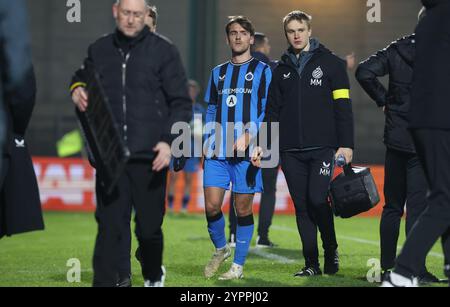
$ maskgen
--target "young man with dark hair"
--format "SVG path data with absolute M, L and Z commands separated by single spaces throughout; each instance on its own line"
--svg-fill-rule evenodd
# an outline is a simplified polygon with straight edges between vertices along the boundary
M 331 275 L 336 274 L 339 269 L 338 246 L 335 233 L 333 213 L 327 199 L 334 166 L 335 158 L 342 154 L 348 164 L 353 160 L 354 129 L 349 80 L 347 75 L 345 62 L 333 54 L 315 39 L 311 38 L 311 17 L 302 11 L 293 11 L 286 16 L 283 21 L 285 33 L 289 46 L 274 72 L 267 105 L 265 121 L 270 128 L 271 123 L 279 122 L 281 163 L 296 210 L 297 225 L 302 242 L 305 261 L 305 267 L 293 276 L 306 277 L 323 274 L 320 268 L 317 238 L 317 227 L 320 231 L 323 243 L 325 261 L 324 272 Z M 254 153 L 253 158 L 257 159 L 258 153 Z
M 235 199 L 237 218 L 236 247 L 234 260 L 230 270 L 218 279 L 224 280 L 239 279 L 243 277 L 243 268 L 252 238 L 254 229 L 254 222 L 252 206 L 255 193 L 262 193 L 262 180 L 261 171 L 257 173 L 254 188 L 248 185 L 246 175 L 250 165 L 250 140 L 257 136 L 258 130 L 264 116 L 268 87 L 271 81 L 272 74 L 269 66 L 251 57 L 251 46 L 254 42 L 254 27 L 248 18 L 241 16 L 231 17 L 226 26 L 227 40 L 231 50 L 232 56 L 231 60 L 213 69 L 204 100 L 208 103 L 206 122 L 207 141 L 205 146 L 204 178 L 205 204 L 209 233 L 216 250 L 211 260 L 206 266 L 204 271 L 205 277 L 210 278 L 214 276 L 222 263 L 231 255 L 231 250 L 226 241 L 225 232 L 225 222 L 221 209 L 223 202 L 225 191 L 230 189 L 230 182 Z
M 279 168 L 278 166 L 274 168 L 266 168 L 262 169 L 263 184 L 264 192 L 261 196 L 260 207 L 259 205 L 258 235 L 256 242 L 256 248 L 271 248 L 277 246 L 269 238 L 269 229 L 272 223 L 276 202 L 276 187 Z M 251 55 L 256 59 L 270 66 L 272 70 L 276 68 L 277 62 L 273 61 L 269 59 L 271 48 L 269 40 L 265 34 L 260 32 L 255 32 L 255 42 L 251 49 Z M 235 247 L 236 233 L 236 219 L 233 196 L 230 197 L 230 214 L 229 218 L 230 224 L 230 234 L 229 241 L 231 247 Z

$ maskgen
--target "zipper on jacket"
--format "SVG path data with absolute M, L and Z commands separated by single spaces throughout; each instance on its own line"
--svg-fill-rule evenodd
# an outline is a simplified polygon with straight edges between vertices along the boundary
M 298 74 L 299 76 L 299 95 L 298 99 L 299 107 L 298 105 L 299 111 L 299 127 L 300 125 L 299 137 L 300 147 L 302 147 L 303 146 L 304 138 L 303 136 L 304 132 L 302 116 L 303 116 L 303 104 L 302 106 L 303 101 L 302 96 L 303 92 L 302 81 L 302 74 Z
M 123 130 L 124 134 L 124 138 L 125 144 L 128 140 L 128 136 L 127 133 L 128 129 L 127 120 L 127 110 L 126 89 L 126 82 L 127 64 L 130 56 L 130 52 L 125 55 L 124 55 L 123 51 L 119 49 L 124 59 L 123 63 L 122 64 L 122 82 L 123 90 L 122 105 L 124 120 Z
M 299 139 L 301 146 L 303 146 L 304 140 L 304 131 L 302 123 L 303 122 L 302 118 L 303 112 L 303 75 L 307 67 L 315 60 L 314 55 L 313 55 L 304 67 L 301 73 L 300 72 L 299 74 L 297 69 L 295 69 L 299 78 L 299 89 L 300 87 L 298 101 L 299 105 L 300 127 L 301 130 L 299 135 Z

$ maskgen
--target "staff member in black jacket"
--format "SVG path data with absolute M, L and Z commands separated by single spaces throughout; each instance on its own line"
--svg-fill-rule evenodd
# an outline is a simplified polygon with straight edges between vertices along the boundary
M 4 106 L 6 111 L 6 123 L 7 129 L 5 146 L 3 148 L 2 158 L 3 164 L 0 181 L 3 182 L 0 189 L 0 238 L 33 231 L 43 230 L 44 226 L 38 185 L 32 162 L 24 137 L 34 109 L 36 94 L 36 82 L 34 72 L 31 66 L 26 74 L 24 79 L 13 91 L 6 94 Z
M 427 196 L 427 208 L 412 229 L 396 262 L 395 268 L 389 279 L 382 286 L 416 286 L 427 255 L 440 236 L 441 237 L 445 258 L 445 270 L 447 277 L 450 277 L 450 136 L 450 121 L 448 115 L 450 111 L 450 96 L 448 91 L 450 82 L 450 18 L 450 0 L 422 0 L 423 5 L 427 8 L 426 15 L 419 24 L 416 30 L 416 55 L 414 63 L 414 71 L 411 106 L 409 114 L 410 126 L 418 156 L 424 168 L 429 187 L 429 192 Z
M 6 120 L 4 112 L 4 107 L 3 103 L 5 94 L 9 92 L 14 92 L 20 85 L 24 83 L 28 73 L 31 69 L 30 39 L 28 31 L 26 7 L 25 1 L 21 0 L 15 1 L 1 1 L 0 4 L 0 156 L 6 136 Z M 0 159 L 0 170 L 2 161 Z M 0 182 L 0 189 L 3 183 Z
M 0 238 L 31 231 L 44 229 L 38 186 L 32 162 L 24 138 L 31 116 L 35 102 L 36 86 L 34 73 L 31 62 L 30 45 L 27 23 L 26 5 L 23 0 L 0 2 L 0 109 L 5 112 L 0 114 L 0 216 Z
M 94 255 L 94 286 L 115 286 L 119 281 L 119 271 L 122 246 L 129 238 L 131 209 L 133 204 L 136 214 L 136 231 L 142 258 L 142 271 L 146 286 L 164 286 L 165 271 L 162 265 L 163 236 L 161 227 L 163 223 L 167 169 L 171 156 L 170 145 L 172 141 L 171 128 L 175 122 L 187 122 L 191 119 L 192 107 L 187 89 L 187 81 L 180 57 L 175 46 L 162 36 L 151 32 L 145 25 L 145 18 L 149 13 L 148 3 L 144 0 L 118 0 L 112 8 L 117 25 L 117 31 L 100 39 L 89 47 L 88 56 L 83 67 L 75 73 L 71 85 L 72 98 L 79 110 L 85 111 L 88 104 L 88 95 L 85 89 L 87 74 L 85 67 L 93 66 L 102 77 L 103 85 L 115 119 L 121 128 L 121 133 L 131 152 L 131 159 L 115 191 L 108 196 L 97 181 L 97 206 L 96 217 L 98 224 L 98 233 Z
M 281 163 L 296 210 L 297 224 L 303 246 L 303 252 L 306 264 L 295 276 L 304 277 L 322 274 L 318 257 L 317 236 L 317 226 L 320 231 L 325 252 L 324 274 L 336 274 L 339 269 L 338 246 L 335 233 L 333 213 L 327 200 L 329 187 L 333 172 L 335 157 L 343 154 L 348 164 L 352 161 L 354 142 L 353 114 L 350 98 L 350 89 L 345 62 L 333 54 L 316 40 L 311 38 L 311 17 L 304 12 L 293 11 L 284 18 L 284 26 L 286 37 L 290 46 L 284 55 L 274 72 L 269 94 L 266 113 L 266 121 L 269 125 L 273 122 L 280 122 L 280 141 Z
M 407 236 L 426 207 L 426 201 L 427 184 L 424 172 L 415 150 L 411 135 L 408 129 L 408 114 L 410 107 L 410 94 L 413 72 L 413 65 L 415 53 L 415 35 L 411 34 L 394 42 L 384 49 L 378 52 L 360 64 L 355 76 L 363 88 L 376 103 L 385 112 L 386 118 L 384 141 L 387 148 L 385 163 L 385 178 L 384 191 L 386 203 L 383 210 L 380 227 L 381 249 L 381 269 L 382 267 L 384 280 L 390 272 L 394 268 L 401 220 L 404 213 L 405 203 L 407 208 L 406 229 Z M 439 280 L 424 267 L 420 276 L 421 282 L 438 282 Z M 377 79 L 386 75 L 389 75 L 389 90 Z M 425 14 L 422 10 L 419 19 Z

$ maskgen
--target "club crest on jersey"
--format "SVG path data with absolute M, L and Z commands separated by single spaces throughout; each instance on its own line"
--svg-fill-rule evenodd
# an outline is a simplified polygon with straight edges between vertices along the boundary
M 312 74 L 311 85 L 316 86 L 322 86 L 322 78 L 324 74 L 320 66 L 314 70 Z
M 254 77 L 253 73 L 249 72 L 247 75 L 246 73 L 245 80 L 249 82 L 252 81 L 253 81 Z
M 235 95 L 232 95 L 228 96 L 228 97 L 226 101 L 227 106 L 231 108 L 236 106 L 237 102 L 237 97 Z

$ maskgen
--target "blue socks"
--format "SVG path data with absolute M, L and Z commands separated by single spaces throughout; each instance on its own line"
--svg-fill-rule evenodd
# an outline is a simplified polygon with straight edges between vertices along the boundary
M 236 235 L 236 248 L 235 252 L 234 263 L 243 266 L 246 260 L 249 250 L 253 235 L 254 231 L 254 220 L 253 215 L 250 215 L 246 217 L 238 217 L 237 220 L 238 225 Z
M 238 225 L 236 235 L 236 247 L 234 261 L 235 264 L 242 266 L 244 265 L 248 254 L 254 231 L 254 219 L 253 215 L 250 215 L 246 217 L 238 217 L 237 220 Z M 225 233 L 225 221 L 224 217 L 222 213 L 218 215 L 213 217 L 207 217 L 208 225 L 208 230 L 211 239 L 216 249 L 221 249 L 225 247 L 227 243 Z
M 221 249 L 225 247 L 227 243 L 226 241 L 225 230 L 225 220 L 222 212 L 216 216 L 211 217 L 207 217 L 208 225 L 208 231 L 210 235 L 210 237 L 216 249 Z
M 174 196 L 172 195 L 168 195 L 168 207 L 169 209 L 173 209 L 174 205 Z
M 182 203 L 182 207 L 183 209 L 187 209 L 189 203 L 191 198 L 189 197 L 191 196 L 184 196 Z

